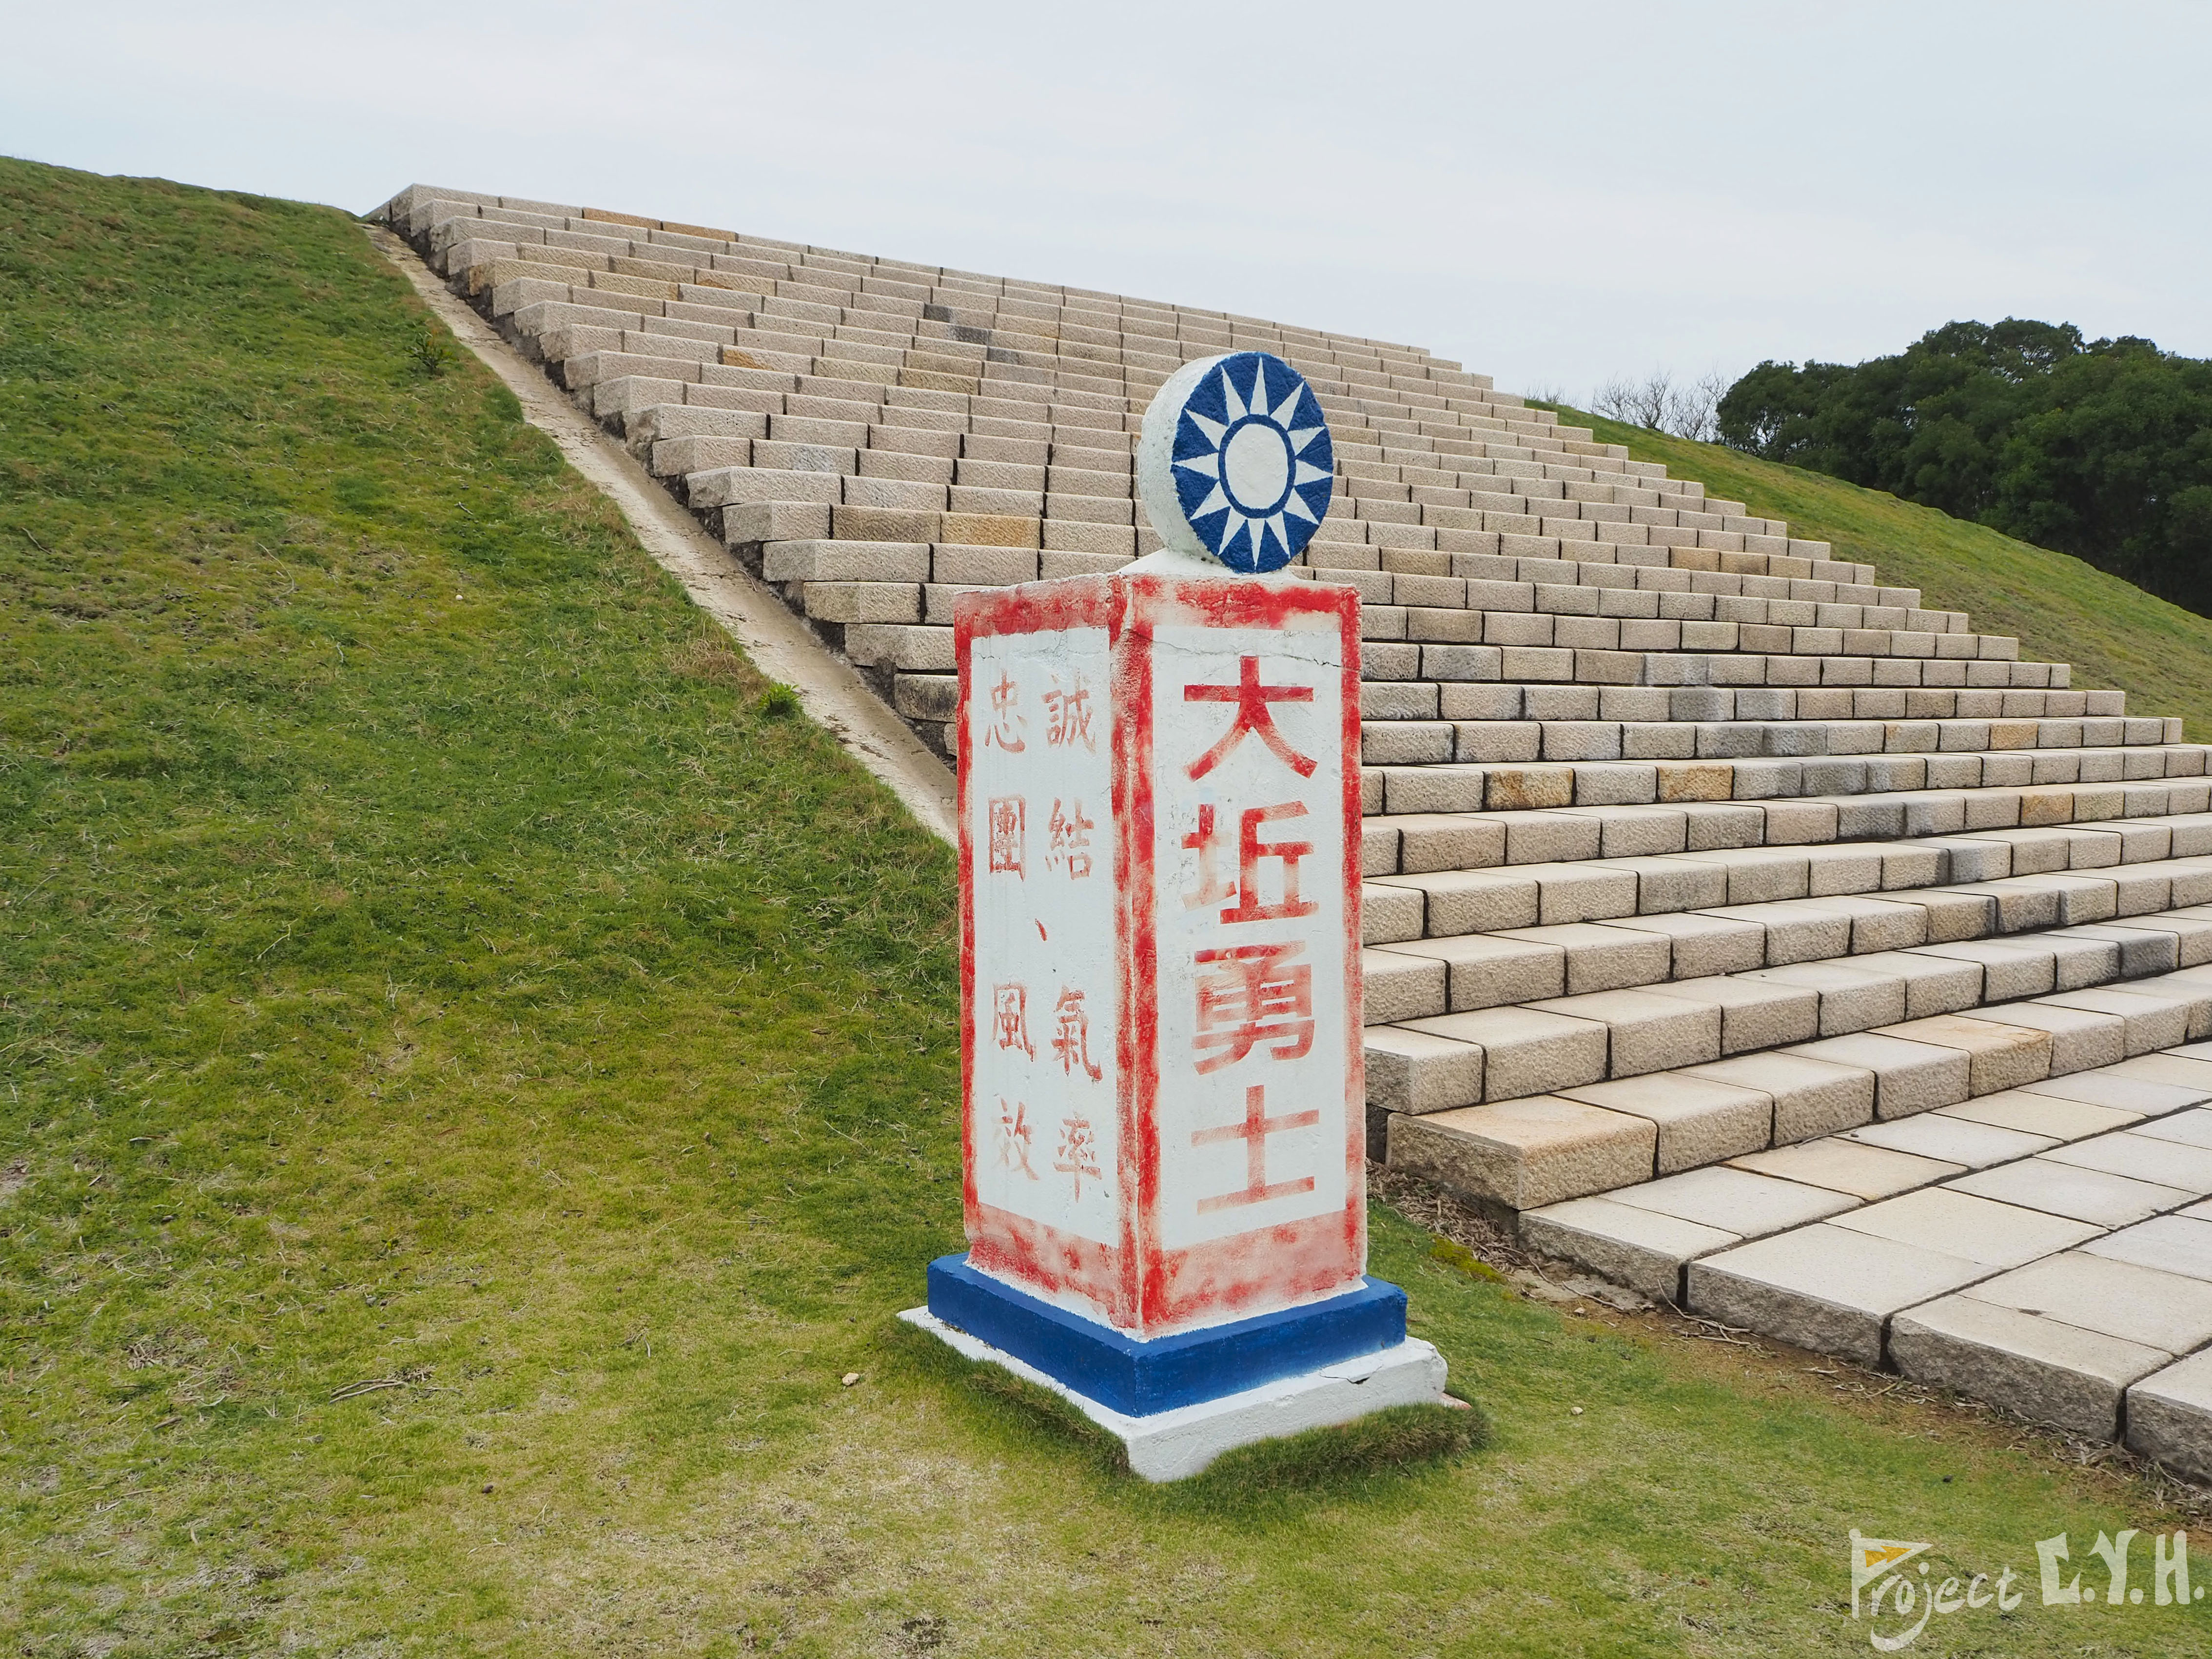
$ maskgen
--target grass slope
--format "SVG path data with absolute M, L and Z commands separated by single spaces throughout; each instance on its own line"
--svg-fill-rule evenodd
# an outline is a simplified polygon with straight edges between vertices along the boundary
M 2068 555 L 2021 542 L 1986 527 L 1815 472 L 1563 409 L 1565 418 L 1594 428 L 1599 441 L 1626 445 L 1635 459 L 1664 463 L 1674 476 L 1704 482 L 1716 496 L 1745 501 L 1754 515 L 1788 520 L 1795 535 L 1832 542 L 1839 558 L 1875 564 L 1884 583 L 1922 588 L 1929 606 L 1968 611 L 1980 630 L 2018 636 L 2026 658 L 2073 664 L 2075 686 L 2125 690 L 2131 713 L 2184 716 L 2191 739 L 2212 738 L 2212 620 L 2171 604 Z
M 1568 1317 L 1432 1255 L 1423 1231 L 1378 1211 L 1374 1249 L 1495 1430 L 1488 1449 L 1416 1461 L 1443 1412 L 1246 1455 L 1185 1486 L 1145 1488 L 1036 1401 L 897 1326 L 929 1257 L 959 1243 L 951 860 L 813 726 L 758 712 L 759 684 L 477 368 L 418 368 L 422 313 L 341 215 L 296 205 L 0 162 L 0 1645 L 20 1654 L 556 1655 L 1800 1653 L 1862 1651 L 1844 1574 L 1846 1530 L 1935 1541 L 1940 1569 L 2034 1571 L 2033 1539 L 2172 1524 L 2152 1491 L 2114 1474 L 2072 1473 L 1966 1418 L 1843 1392 L 1831 1369 Z M 2051 1613 L 2027 1603 L 1939 1623 L 1954 1651 L 2202 1653 L 2212 1612 L 2124 1607 Z

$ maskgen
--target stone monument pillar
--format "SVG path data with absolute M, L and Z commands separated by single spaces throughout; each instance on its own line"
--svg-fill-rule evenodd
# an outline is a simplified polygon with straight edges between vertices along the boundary
M 957 605 L 966 1253 L 930 1265 L 928 1308 L 908 1315 L 962 1348 L 1056 1389 L 1129 1443 L 1133 1468 L 1155 1480 L 1191 1474 L 1229 1447 L 1441 1395 L 1443 1364 L 1429 1344 L 1406 1339 L 1404 1292 L 1365 1276 L 1359 900 L 1358 619 L 1356 593 L 1285 573 L 1328 509 L 1334 462 L 1320 405 L 1294 368 L 1267 353 L 1243 352 L 1184 365 L 1152 401 L 1139 443 L 1138 486 L 1166 549 L 1113 573 L 963 593 Z

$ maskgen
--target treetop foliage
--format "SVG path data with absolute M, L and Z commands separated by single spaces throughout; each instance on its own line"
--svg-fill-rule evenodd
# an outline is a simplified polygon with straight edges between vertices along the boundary
M 1720 439 L 1735 448 L 1889 492 L 2080 558 L 2201 613 L 2212 614 L 2212 362 L 2166 353 L 2137 336 L 2088 341 L 2071 325 L 2008 319 L 1996 324 L 1950 322 L 1898 354 L 1854 365 L 1765 362 L 1735 382 L 1717 406 Z

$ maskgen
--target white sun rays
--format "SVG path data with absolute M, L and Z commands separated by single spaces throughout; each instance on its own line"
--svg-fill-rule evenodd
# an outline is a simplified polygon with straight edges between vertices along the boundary
M 1255 565 L 1263 564 L 1263 535 L 1271 531 L 1288 557 L 1291 550 L 1287 519 L 1290 515 L 1316 525 L 1320 522 L 1298 493 L 1302 487 L 1330 479 L 1331 473 L 1297 458 L 1326 428 L 1318 424 L 1293 428 L 1287 424 L 1306 388 L 1302 380 L 1294 380 L 1281 402 L 1270 410 L 1265 395 L 1265 364 L 1255 362 L 1249 398 L 1239 393 L 1225 364 L 1218 373 L 1228 420 L 1217 422 L 1187 407 L 1183 412 L 1206 439 L 1209 451 L 1176 462 L 1176 465 L 1216 482 L 1203 501 L 1185 515 L 1193 522 L 1220 512 L 1226 514 L 1217 545 L 1224 555 L 1241 533 L 1249 532 Z M 1291 465 L 1279 499 L 1264 502 L 1242 501 L 1232 496 L 1222 473 L 1223 449 L 1232 428 L 1247 421 L 1263 422 L 1283 438 Z

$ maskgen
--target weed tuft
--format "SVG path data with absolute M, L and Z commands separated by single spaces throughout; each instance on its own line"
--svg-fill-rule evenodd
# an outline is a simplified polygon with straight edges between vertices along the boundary
M 414 371 L 427 378 L 441 378 L 460 361 L 461 355 L 453 337 L 433 319 L 424 319 L 408 348 L 406 356 Z M 520 411 L 518 399 L 517 414 Z
M 762 717 L 771 720 L 785 720 L 799 714 L 801 703 L 795 690 L 787 684 L 776 683 L 769 685 L 756 701 L 756 710 Z
M 1494 1267 L 1481 1260 L 1465 1246 L 1451 1240 L 1438 1237 L 1429 1247 L 1428 1255 L 1432 1258 L 1468 1276 L 1496 1283 L 1504 1283 L 1504 1276 Z

